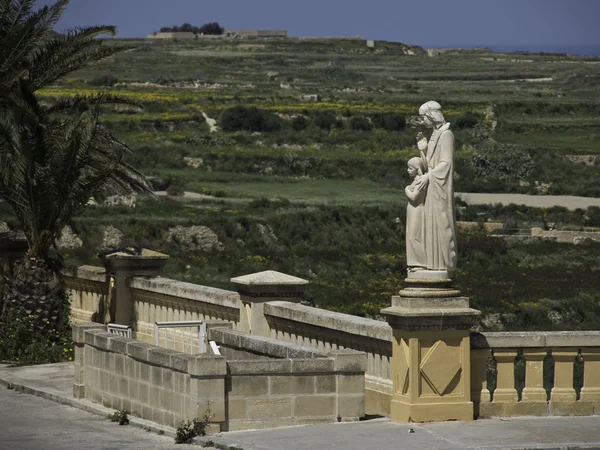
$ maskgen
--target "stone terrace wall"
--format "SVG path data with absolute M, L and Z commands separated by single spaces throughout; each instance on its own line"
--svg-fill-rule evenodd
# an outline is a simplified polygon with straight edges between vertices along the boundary
M 531 228 L 531 236 L 548 239 L 553 239 L 558 242 L 571 243 L 576 243 L 581 240 L 585 239 L 589 239 L 597 241 L 600 241 L 600 232 L 588 231 L 578 231 L 556 230 L 544 230 L 541 228 Z
M 105 327 L 99 324 L 81 323 L 73 326 L 73 337 L 75 344 L 75 370 L 74 397 L 85 398 L 116 410 L 126 409 L 136 416 L 172 427 L 177 427 L 182 420 L 202 417 L 210 404 L 213 426 L 218 432 L 225 424 L 225 380 L 227 369 L 225 358 L 206 354 L 192 356 L 107 333 Z
M 209 330 L 209 338 L 226 348 L 251 351 L 254 358 L 263 356 L 263 359 L 228 360 L 227 391 L 228 430 L 267 428 L 311 423 L 359 420 L 365 413 L 365 380 L 366 354 L 349 350 L 321 352 L 312 348 L 301 347 L 270 338 L 250 335 L 237 331 L 224 328 L 214 328 Z
M 117 410 L 126 409 L 134 415 L 176 428 L 182 420 L 202 417 L 209 407 L 212 417 L 212 431 L 275 427 L 311 423 L 357 420 L 364 415 L 364 373 L 366 362 L 364 353 L 349 351 L 337 351 L 322 353 L 266 338 L 258 338 L 225 328 L 210 328 L 211 338 L 223 343 L 239 344 L 241 338 L 258 353 L 260 349 L 286 356 L 278 359 L 226 361 L 225 357 L 206 354 L 189 355 L 107 333 L 103 325 L 88 323 L 74 324 L 73 335 L 75 343 L 75 370 L 74 395 L 78 398 L 85 398 Z
M 346 349 L 365 352 L 367 356 L 367 365 L 365 377 L 365 400 L 367 413 L 389 416 L 391 396 L 393 392 L 391 359 L 392 355 L 392 338 L 391 329 L 387 323 L 281 301 L 276 301 L 264 304 L 264 313 L 271 330 L 271 337 L 306 347 L 311 347 L 323 351 Z

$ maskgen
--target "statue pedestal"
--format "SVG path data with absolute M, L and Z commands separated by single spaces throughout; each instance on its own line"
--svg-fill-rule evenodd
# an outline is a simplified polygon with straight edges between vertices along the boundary
M 392 297 L 392 306 L 381 311 L 393 329 L 393 385 L 394 392 L 391 404 L 391 419 L 397 422 L 422 422 L 456 420 L 472 420 L 474 412 L 471 400 L 470 375 L 470 331 L 481 311 L 469 308 L 469 298 L 460 296 L 460 292 L 452 287 L 452 280 L 448 278 L 417 278 L 418 271 L 405 280 L 405 287 L 398 296 Z

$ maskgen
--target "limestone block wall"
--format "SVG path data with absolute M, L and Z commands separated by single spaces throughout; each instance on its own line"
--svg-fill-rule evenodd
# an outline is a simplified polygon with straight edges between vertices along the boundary
M 391 361 L 392 355 L 392 335 L 390 326 L 385 322 L 348 315 L 281 301 L 276 301 L 264 304 L 265 317 L 271 330 L 271 337 L 302 346 L 314 348 L 324 352 L 344 349 L 364 352 L 368 356 L 365 376 L 365 400 L 367 413 L 389 416 L 393 386 Z
M 73 325 L 73 335 L 75 346 L 75 371 L 74 396 L 84 398 L 116 410 L 126 409 L 136 416 L 172 427 L 177 427 L 182 420 L 202 417 L 209 406 L 212 416 L 213 429 L 219 431 L 225 422 L 225 378 L 227 371 L 225 358 L 206 354 L 192 356 L 107 333 L 105 327 L 97 324 L 84 323 Z
M 557 230 L 544 230 L 541 228 L 531 228 L 531 237 L 537 237 L 556 240 L 557 242 L 572 243 L 576 243 L 581 240 L 586 239 L 591 239 L 596 241 L 600 241 L 600 232 L 590 231 L 579 231 Z
M 365 413 L 364 373 L 366 366 L 366 354 L 349 350 L 322 352 L 313 348 L 301 347 L 271 338 L 252 335 L 224 328 L 212 328 L 209 332 L 209 339 L 215 340 L 226 353 L 230 350 L 245 351 L 250 356 L 240 360 L 227 360 L 228 371 L 226 384 L 228 420 L 227 429 L 234 430 L 276 427 L 312 423 L 359 420 Z
M 65 270 L 63 273 L 70 296 L 71 304 L 71 317 L 73 322 L 87 322 L 96 321 L 101 322 L 108 306 L 108 302 L 107 298 L 110 286 L 103 267 L 89 266 L 82 266 L 75 269 Z
M 212 416 L 212 431 L 275 427 L 311 423 L 357 420 L 364 415 L 364 386 L 365 354 L 351 351 L 317 352 L 312 349 L 303 349 L 267 338 L 257 338 L 225 328 L 210 329 L 211 338 L 217 339 L 221 344 L 238 342 L 244 338 L 251 348 L 265 350 L 263 360 L 227 360 L 223 357 L 208 354 L 188 355 L 108 333 L 103 325 L 91 323 L 74 324 L 75 361 L 74 395 L 117 410 L 126 409 L 135 415 L 168 426 L 177 427 L 182 420 L 202 417 L 209 408 Z M 276 357 L 268 352 L 274 352 L 287 357 Z

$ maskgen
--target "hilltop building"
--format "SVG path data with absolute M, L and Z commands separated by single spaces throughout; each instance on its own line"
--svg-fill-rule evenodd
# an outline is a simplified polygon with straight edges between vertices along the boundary
M 287 30 L 233 30 L 225 29 L 223 36 L 233 38 L 265 38 L 272 37 L 287 38 L 288 34 Z
M 191 32 L 156 32 L 147 36 L 148 39 L 194 39 L 196 36 L 196 34 Z
M 228 30 L 226 29 L 222 35 L 206 35 L 189 32 L 155 32 L 147 36 L 148 39 L 187 39 L 224 38 L 240 39 L 249 38 L 287 38 L 288 34 L 287 30 Z

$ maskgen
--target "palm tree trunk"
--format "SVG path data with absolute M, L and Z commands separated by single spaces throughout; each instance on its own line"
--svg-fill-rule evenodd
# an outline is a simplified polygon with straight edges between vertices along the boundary
M 62 334 L 69 328 L 70 302 L 62 279 L 59 273 L 50 261 L 39 258 L 33 258 L 28 255 L 15 263 L 11 277 L 5 277 L 4 300 L 4 307 L 2 313 L 2 325 L 6 326 L 9 320 L 26 321 L 39 340 L 57 341 Z

